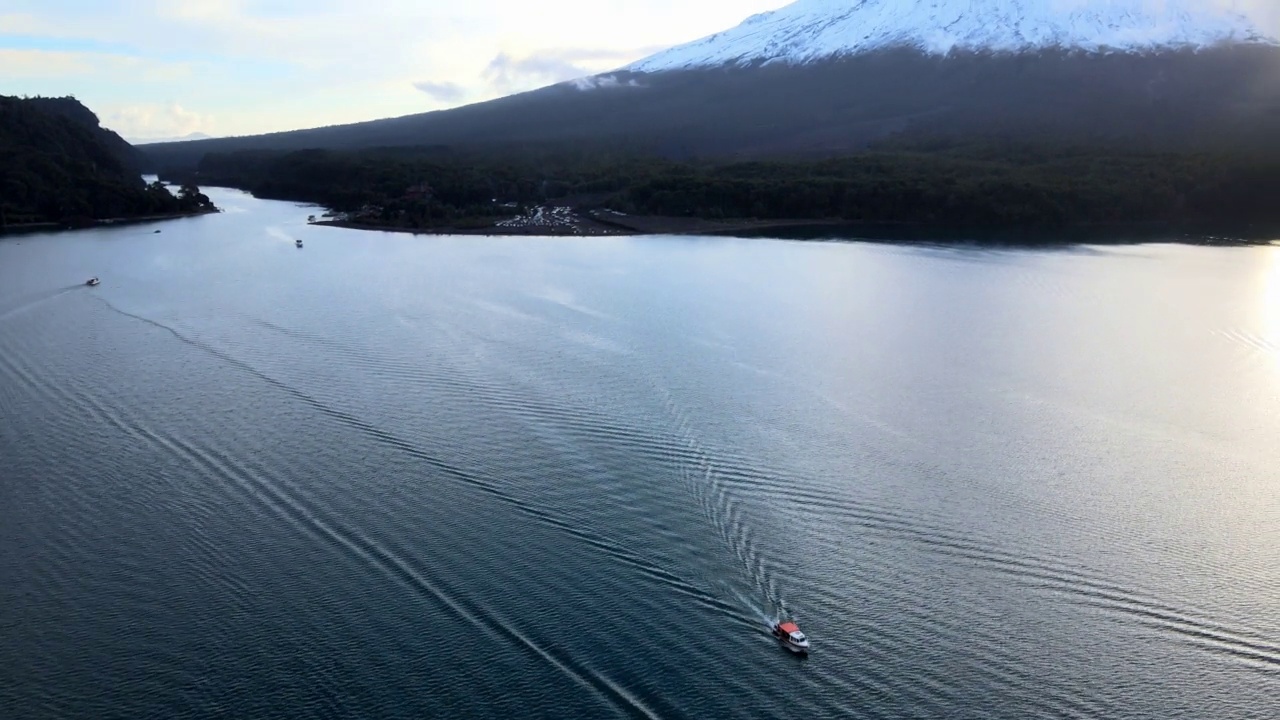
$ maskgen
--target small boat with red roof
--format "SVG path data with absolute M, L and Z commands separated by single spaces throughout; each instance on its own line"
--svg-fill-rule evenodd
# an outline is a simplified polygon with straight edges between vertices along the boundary
M 794 621 L 777 622 L 773 627 L 772 633 L 778 639 L 790 650 L 797 653 L 808 653 L 810 646 L 809 640 Z

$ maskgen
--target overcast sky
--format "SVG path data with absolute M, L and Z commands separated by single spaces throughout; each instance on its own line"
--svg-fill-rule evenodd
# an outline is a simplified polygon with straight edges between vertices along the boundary
M 75 95 L 96 112 L 107 126 L 132 139 L 182 136 L 196 132 L 217 135 L 258 133 L 386 117 L 460 105 L 615 68 L 665 47 L 731 27 L 752 14 L 785 5 L 785 0 L 160 0 L 0 0 L 0 94 Z M 1255 4 L 1259 16 L 1280 17 L 1280 0 L 1203 0 Z

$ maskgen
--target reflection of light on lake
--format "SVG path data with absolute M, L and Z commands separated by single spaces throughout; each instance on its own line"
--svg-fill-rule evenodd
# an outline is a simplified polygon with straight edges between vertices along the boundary
M 1260 315 L 1260 330 L 1264 340 L 1272 354 L 1277 371 L 1280 372 L 1280 245 L 1273 244 L 1268 250 L 1269 257 L 1268 270 L 1263 280 L 1262 305 Z

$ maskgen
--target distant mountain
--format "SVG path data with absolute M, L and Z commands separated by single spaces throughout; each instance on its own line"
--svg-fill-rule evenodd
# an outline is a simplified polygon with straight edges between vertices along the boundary
M 144 215 L 177 213 L 200 210 L 207 199 L 188 189 L 180 199 L 161 186 L 147 186 L 137 170 L 141 156 L 118 135 L 101 127 L 95 114 L 73 98 L 22 98 L 0 96 L 0 224 L 0 228 L 33 223 L 81 223 L 98 219 L 134 217 Z
M 134 146 L 162 143 L 183 142 L 198 140 L 212 139 L 212 136 L 199 132 L 193 132 L 186 135 L 177 137 L 147 138 L 135 138 L 130 141 Z
M 656 72 L 725 65 L 746 65 L 777 62 L 803 64 L 895 48 L 909 48 L 942 56 L 958 51 L 973 52 L 1021 53 L 1049 50 L 1132 53 L 1205 48 L 1244 43 L 1276 44 L 1244 14 L 1234 10 L 1229 3 L 1198 0 L 951 0 L 799 0 L 781 9 L 752 16 L 735 28 L 661 52 L 629 66 L 631 71 Z
M 205 153 L 250 149 L 354 148 L 403 145 L 494 146 L 537 143 L 620 148 L 677 157 L 838 156 L 892 137 L 922 141 L 931 138 L 978 134 L 1045 141 L 1179 150 L 1198 149 L 1270 150 L 1280 133 L 1280 48 L 1241 13 L 1217 10 L 1230 0 L 801 0 L 775 12 L 756 16 L 736 28 L 647 58 L 619 71 L 462 108 L 348 125 L 256 136 L 146 146 L 152 167 L 193 167 Z

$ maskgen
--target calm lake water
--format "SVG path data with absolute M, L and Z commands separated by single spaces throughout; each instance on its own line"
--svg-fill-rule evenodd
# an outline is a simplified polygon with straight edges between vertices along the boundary
M 416 237 L 305 226 L 310 209 L 213 190 L 225 214 L 166 223 L 0 240 L 0 718 L 611 718 L 1280 718 L 1280 247 L 1095 246 L 1039 251 L 671 237 L 577 239 Z M 795 617 L 815 644 L 810 658 L 791 656 L 766 631 L 776 616 Z

